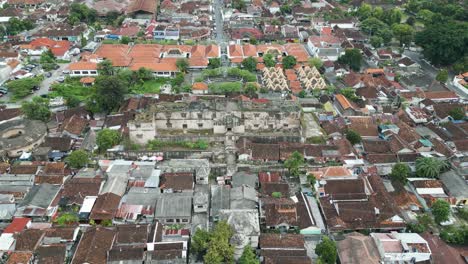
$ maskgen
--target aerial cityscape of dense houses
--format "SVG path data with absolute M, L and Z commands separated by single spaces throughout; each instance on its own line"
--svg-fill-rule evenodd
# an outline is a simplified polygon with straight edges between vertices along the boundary
M 105 263 L 116 264 L 156 263 L 325 264 L 401 264 L 405 263 L 468 264 L 468 5 L 466 1 L 420 0 L 399 1 L 289 0 L 62 0 L 0 0 L 0 263 L 13 264 Z

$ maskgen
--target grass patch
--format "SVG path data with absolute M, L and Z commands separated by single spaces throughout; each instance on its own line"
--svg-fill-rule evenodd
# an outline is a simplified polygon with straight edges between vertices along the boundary
M 155 93 L 159 93 L 160 91 L 161 86 L 167 82 L 167 79 L 161 78 L 160 78 L 152 80 L 146 81 L 142 84 L 135 85 L 135 86 L 130 89 L 130 92 L 134 94 L 142 94 Z
M 222 94 L 231 93 L 240 92 L 242 88 L 242 83 L 240 82 L 224 82 L 220 83 L 214 83 L 209 85 L 209 88 L 212 93 L 217 94 Z
M 324 137 L 320 136 L 313 136 L 315 137 L 310 137 L 306 139 L 306 143 L 313 144 L 326 144 L 326 141 Z
M 190 149 L 195 149 L 204 150 L 208 148 L 209 147 L 209 143 L 207 141 L 203 140 L 198 140 L 194 142 L 188 141 L 177 141 L 171 142 L 156 140 L 150 140 L 147 145 L 147 149 L 152 150 L 158 150 L 167 147 L 178 147 Z
M 50 87 L 52 87 L 52 91 L 49 93 L 49 97 L 53 98 L 57 97 L 70 98 L 72 97 L 77 99 L 81 101 L 85 101 L 92 93 L 92 87 L 84 87 L 80 82 L 78 79 L 68 79 L 65 81 L 67 82 L 54 84 Z

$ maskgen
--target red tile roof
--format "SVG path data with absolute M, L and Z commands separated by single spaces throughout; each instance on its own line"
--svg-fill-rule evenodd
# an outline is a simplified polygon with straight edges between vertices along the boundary
M 29 222 L 30 224 L 31 220 L 30 218 L 27 218 L 15 217 L 12 222 L 5 228 L 4 233 L 15 233 L 20 232 L 25 229 Z

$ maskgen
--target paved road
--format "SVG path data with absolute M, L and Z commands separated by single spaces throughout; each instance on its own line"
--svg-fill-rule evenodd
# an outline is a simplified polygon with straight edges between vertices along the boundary
M 215 14 L 215 24 L 216 40 L 217 44 L 221 47 L 221 55 L 226 54 L 227 54 L 227 38 L 224 33 L 224 22 L 222 12 L 223 8 L 223 4 L 222 0 L 214 0 L 214 6 L 213 6 Z M 221 62 L 223 67 L 225 67 L 229 66 L 229 62 L 227 56 L 221 56 Z
M 435 79 L 436 76 L 439 70 L 439 69 L 433 66 L 423 59 L 423 55 L 421 53 L 407 50 L 406 51 L 405 49 L 404 54 L 420 65 L 423 72 L 427 74 L 432 78 L 430 79 Z M 468 97 L 466 91 L 462 91 L 457 87 L 452 84 L 452 81 L 454 77 L 453 73 L 449 73 L 449 80 L 446 85 L 450 90 L 456 93 L 461 97 L 465 99 L 468 99 Z

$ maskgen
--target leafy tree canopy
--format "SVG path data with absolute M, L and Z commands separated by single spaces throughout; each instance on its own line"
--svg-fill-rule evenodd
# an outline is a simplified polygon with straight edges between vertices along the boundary
M 95 81 L 96 95 L 95 100 L 100 109 L 106 112 L 110 112 L 115 109 L 118 108 L 123 101 L 124 100 L 124 96 L 127 92 L 127 86 L 124 84 L 126 83 L 116 76 L 98 76 Z
M 346 138 L 350 143 L 354 145 L 360 143 L 362 140 L 360 134 L 355 131 L 351 130 L 348 130 L 346 133 Z
M 449 219 L 450 213 L 450 205 L 447 201 L 440 199 L 439 199 L 433 203 L 431 207 L 432 213 L 434 216 L 434 220 L 437 222 L 435 223 L 439 223 L 450 220 Z
M 455 63 L 460 58 L 468 55 L 468 23 L 464 22 L 447 21 L 442 23 L 442 21 L 437 23 L 432 23 L 428 25 L 421 31 L 416 33 L 415 38 L 416 44 L 422 47 L 424 56 L 436 65 L 447 65 Z
M 285 168 L 287 168 L 289 172 L 292 176 L 299 176 L 300 172 L 299 169 L 304 163 L 304 158 L 302 154 L 297 151 L 294 151 L 291 155 L 284 163 Z
M 21 109 L 27 118 L 35 120 L 40 120 L 44 122 L 45 122 L 49 121 L 51 114 L 51 113 L 49 109 L 49 102 L 47 99 L 39 97 L 34 97 L 30 103 L 26 101 L 22 103 Z
M 404 184 L 407 182 L 407 179 L 411 171 L 408 165 L 403 163 L 398 163 L 393 166 L 390 176 L 392 180 Z
M 243 60 L 241 64 L 244 69 L 250 71 L 248 72 L 252 72 L 256 71 L 257 61 L 257 59 L 253 57 L 248 57 Z
M 120 143 L 121 139 L 120 133 L 118 131 L 109 129 L 105 129 L 101 130 L 97 135 L 96 142 L 98 146 L 98 149 L 102 152 L 107 150 Z
M 336 263 L 337 253 L 336 243 L 326 236 L 322 237 L 322 241 L 318 244 L 317 245 L 315 249 L 315 253 L 319 256 L 319 260 L 326 264 L 332 264 Z
M 295 57 L 293 56 L 287 55 L 289 56 L 285 56 L 282 60 L 283 68 L 286 69 L 292 69 L 297 63 L 297 61 Z
M 362 61 L 362 55 L 359 49 L 346 49 L 345 54 L 339 57 L 338 62 L 345 64 L 349 66 L 351 70 L 355 71 L 359 71 L 361 67 Z
M 67 157 L 65 161 L 69 164 L 70 167 L 79 169 L 85 167 L 89 162 L 89 155 L 86 151 L 82 150 L 75 150 Z

